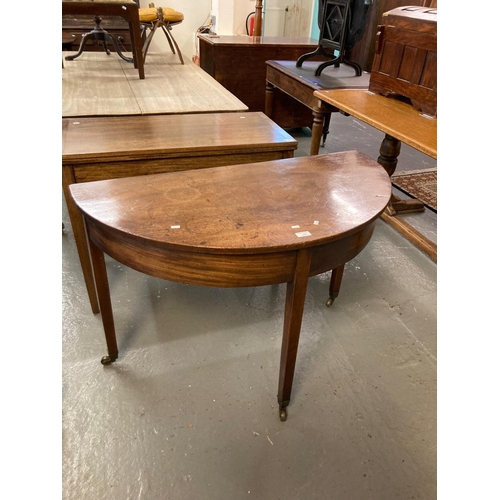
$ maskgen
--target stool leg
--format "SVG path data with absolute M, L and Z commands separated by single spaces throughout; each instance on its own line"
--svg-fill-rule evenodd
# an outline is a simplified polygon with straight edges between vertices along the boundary
M 174 54 L 177 52 L 177 54 L 180 60 L 181 64 L 185 65 L 184 64 L 182 54 L 175 39 L 171 33 L 172 28 L 168 25 L 167 26 L 163 25 L 162 24 L 162 28 L 165 34 L 170 45 L 171 49 Z M 172 45 L 172 43 L 175 47 L 175 51 L 174 49 Z
M 118 357 L 118 352 L 115 329 L 111 301 L 104 254 L 102 250 L 92 241 L 91 237 L 89 237 L 89 248 L 92 260 L 97 291 L 103 324 L 108 352 L 108 356 L 104 356 L 101 360 L 102 365 L 108 365 L 115 361 Z
M 168 31 L 168 29 L 163 23 L 162 25 L 162 29 L 165 34 L 171 50 L 174 55 L 176 52 L 172 42 L 171 37 Z
M 145 38 L 145 40 L 142 49 L 143 58 L 143 62 L 145 62 L 147 53 L 153 37 L 158 27 L 158 22 L 154 22 L 149 28 L 150 28 L 150 32 L 149 33 Z

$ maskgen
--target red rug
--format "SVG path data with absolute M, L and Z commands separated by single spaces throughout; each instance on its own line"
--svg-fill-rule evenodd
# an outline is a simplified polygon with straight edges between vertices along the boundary
M 391 178 L 392 184 L 410 197 L 420 200 L 427 207 L 437 212 L 437 168 L 433 168 L 423 170 L 400 172 L 395 172 Z

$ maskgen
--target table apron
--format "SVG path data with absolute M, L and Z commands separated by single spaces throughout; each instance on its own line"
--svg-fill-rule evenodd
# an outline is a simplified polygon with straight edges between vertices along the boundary
M 161 247 L 160 245 L 130 237 L 114 229 L 102 226 L 87 219 L 87 230 L 89 238 L 105 253 L 117 261 L 135 270 L 160 279 L 194 285 L 220 287 L 248 287 L 293 282 L 299 248 L 276 252 L 265 252 L 244 254 L 208 253 Z M 368 244 L 374 229 L 376 219 L 351 233 L 334 241 L 313 247 L 309 275 L 313 276 L 334 269 L 355 257 Z
M 323 111 L 323 105 L 322 101 L 313 95 L 314 89 L 309 87 L 294 80 L 293 80 L 285 74 L 279 72 L 268 66 L 266 78 L 268 83 L 284 92 L 311 109 L 312 110 Z
M 63 165 L 63 168 L 72 169 L 77 183 L 88 182 L 141 175 L 147 175 L 170 172 L 216 167 L 237 164 L 255 163 L 265 161 L 271 161 L 286 158 L 292 158 L 294 147 L 280 150 L 268 151 L 263 150 L 255 152 L 249 151 L 226 152 L 222 154 L 205 153 L 198 155 L 167 157 L 163 158 L 159 157 L 151 158 L 144 157 L 135 159 L 121 159 L 117 161 L 83 161 L 79 164 L 75 163 Z

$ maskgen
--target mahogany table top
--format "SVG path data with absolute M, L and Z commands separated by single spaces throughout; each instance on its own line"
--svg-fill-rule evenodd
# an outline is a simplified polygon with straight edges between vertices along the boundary
M 251 152 L 259 153 L 287 149 L 294 151 L 297 147 L 297 141 L 261 112 L 245 113 L 218 113 L 175 115 L 148 115 L 101 117 L 62 118 L 62 164 L 71 164 L 151 158 L 165 158 L 182 155 L 186 157 L 224 151 Z
M 241 45 L 264 46 L 290 45 L 297 46 L 304 46 L 307 50 L 316 48 L 319 40 L 306 37 L 289 37 L 265 36 L 231 35 L 225 35 L 221 36 L 217 35 L 201 34 L 197 37 L 212 45 Z
M 373 160 L 358 152 L 351 151 L 317 156 L 286 159 L 277 161 L 186 171 L 75 184 L 70 186 L 71 193 L 79 209 L 97 224 L 113 228 L 118 238 L 141 240 L 145 244 L 161 248 L 206 253 L 251 254 L 298 250 L 342 239 L 374 221 L 387 205 L 391 191 L 390 179 L 384 169 Z

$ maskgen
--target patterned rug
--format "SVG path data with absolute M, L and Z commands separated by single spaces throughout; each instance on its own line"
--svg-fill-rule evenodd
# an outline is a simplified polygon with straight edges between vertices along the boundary
M 431 168 L 417 171 L 396 172 L 391 176 L 392 184 L 409 196 L 417 199 L 423 202 L 425 206 L 436 212 L 437 212 L 437 168 Z

